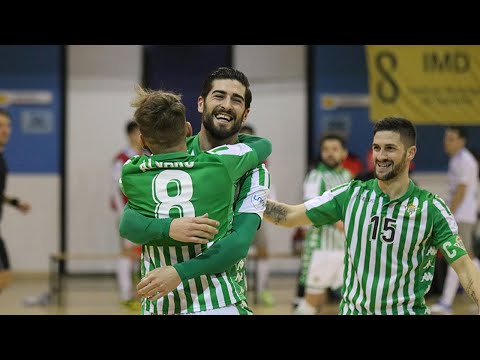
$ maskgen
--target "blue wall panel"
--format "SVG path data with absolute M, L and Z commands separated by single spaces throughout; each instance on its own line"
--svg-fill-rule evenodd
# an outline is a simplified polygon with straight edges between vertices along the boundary
M 58 173 L 60 169 L 60 140 L 62 135 L 60 114 L 61 100 L 62 65 L 62 46 L 56 45 L 1 45 L 0 50 L 0 90 L 15 91 L 31 91 L 38 90 L 50 92 L 53 96 L 53 100 L 50 104 L 44 105 L 22 104 L 0 105 L 7 108 L 12 114 L 12 133 L 8 144 L 5 149 L 5 155 L 11 173 Z M 22 118 L 34 120 L 38 118 L 41 126 L 35 128 L 22 126 Z
M 145 85 L 150 88 L 168 90 L 178 92 L 183 95 L 182 99 L 186 107 L 187 120 L 191 122 L 194 135 L 200 130 L 200 115 L 197 110 L 197 100 L 202 88 L 203 82 L 210 72 L 216 68 L 222 66 L 231 66 L 231 45 L 151 45 L 145 47 Z

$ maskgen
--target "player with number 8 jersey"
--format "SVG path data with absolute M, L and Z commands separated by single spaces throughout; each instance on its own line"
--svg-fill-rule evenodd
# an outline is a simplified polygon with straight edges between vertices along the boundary
M 156 268 L 175 265 L 201 255 L 203 251 L 228 234 L 233 219 L 233 203 L 235 195 L 235 185 L 246 172 L 253 169 L 263 162 L 271 154 L 271 145 L 268 140 L 252 136 L 251 142 L 220 146 L 208 151 L 192 155 L 188 153 L 184 133 L 181 147 L 174 148 L 180 151 L 163 151 L 164 147 L 154 147 L 153 142 L 160 143 L 157 138 L 165 135 L 154 135 L 154 140 L 148 139 L 146 125 L 142 127 L 142 121 L 137 119 L 143 136 L 153 155 L 143 155 L 135 157 L 126 162 L 122 170 L 121 185 L 122 190 L 127 197 L 131 208 L 148 217 L 155 218 L 174 218 L 187 216 L 194 217 L 208 212 L 210 218 L 218 220 L 220 224 L 217 235 L 207 244 L 187 244 L 171 240 L 153 241 L 143 245 L 141 265 L 142 277 Z M 244 295 L 235 280 L 237 275 L 234 267 L 222 273 L 198 276 L 182 282 L 175 290 L 157 300 L 144 299 L 142 306 L 142 314 L 174 314 L 193 313 L 235 305 L 240 313 L 250 311 L 244 304 Z M 163 96 L 175 103 L 174 97 L 162 92 Z

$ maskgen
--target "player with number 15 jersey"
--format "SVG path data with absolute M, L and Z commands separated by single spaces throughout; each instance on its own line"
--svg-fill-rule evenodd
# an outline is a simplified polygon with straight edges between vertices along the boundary
M 335 222 L 344 218 L 346 242 L 344 277 L 340 314 L 424 314 L 429 312 L 423 298 L 432 284 L 437 248 L 442 251 L 449 263 L 466 254 L 462 241 L 458 236 L 458 228 L 450 211 L 441 198 L 417 186 L 410 180 L 407 192 L 398 199 L 392 200 L 379 188 L 377 178 L 366 182 L 354 181 L 337 187 L 318 197 L 305 202 L 307 215 L 316 226 Z

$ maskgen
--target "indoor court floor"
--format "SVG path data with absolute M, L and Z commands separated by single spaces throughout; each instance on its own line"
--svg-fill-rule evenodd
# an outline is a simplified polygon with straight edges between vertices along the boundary
M 0 294 L 0 315 L 137 315 L 139 312 L 123 307 L 118 299 L 115 278 L 109 275 L 99 276 L 67 276 L 64 281 L 63 294 L 61 306 L 54 303 L 48 303 L 48 277 L 44 275 L 16 275 L 13 280 L 11 285 Z M 270 280 L 270 289 L 275 299 L 275 305 L 269 307 L 254 303 L 252 294 L 249 295 L 249 302 L 256 315 L 286 315 L 291 314 L 295 294 L 296 276 L 292 275 L 273 275 Z M 476 308 L 468 297 L 464 294 L 458 294 L 453 309 L 453 314 L 476 314 Z M 333 301 L 326 306 L 324 314 L 336 315 L 338 307 L 337 301 Z M 432 295 L 427 298 L 427 303 L 432 304 L 436 299 L 437 295 Z

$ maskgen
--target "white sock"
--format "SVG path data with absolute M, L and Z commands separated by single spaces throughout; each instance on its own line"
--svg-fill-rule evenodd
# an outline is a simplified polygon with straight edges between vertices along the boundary
M 119 288 L 121 301 L 131 300 L 132 294 L 132 263 L 130 258 L 121 256 L 117 261 L 116 273 L 117 275 L 117 281 Z
M 452 306 L 453 303 L 460 284 L 458 277 L 454 269 L 450 266 L 448 266 L 446 277 L 444 282 L 444 286 L 440 302 L 448 306 Z
M 302 299 L 299 303 L 295 310 L 293 314 L 296 315 L 315 315 L 317 310 L 304 299 Z
M 260 292 L 266 289 L 269 275 L 270 268 L 269 265 L 269 260 L 267 259 L 258 259 L 257 268 L 257 290 Z

